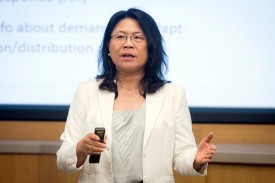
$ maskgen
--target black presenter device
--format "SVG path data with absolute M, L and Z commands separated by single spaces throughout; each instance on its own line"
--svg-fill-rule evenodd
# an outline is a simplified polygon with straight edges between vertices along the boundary
M 100 140 L 98 141 L 102 143 L 104 142 L 105 128 L 101 127 L 97 127 L 99 128 L 95 128 L 95 130 L 94 135 L 95 133 L 98 137 L 99 135 Z M 99 163 L 100 159 L 100 155 L 95 154 L 91 154 L 89 158 L 89 163 Z

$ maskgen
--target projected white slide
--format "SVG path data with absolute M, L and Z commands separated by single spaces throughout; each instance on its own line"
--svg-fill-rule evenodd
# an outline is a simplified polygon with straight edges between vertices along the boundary
M 231 1 L 205 0 L 189 1 L 185 0 L 163 1 L 107 1 L 85 0 L 0 0 L 0 104 L 69 105 L 78 83 L 95 77 L 97 73 L 97 55 L 105 27 L 112 14 L 119 10 L 135 7 L 142 9 L 150 14 L 158 24 L 166 44 L 166 50 L 169 57 L 169 71 L 167 79 L 186 88 L 188 102 L 191 107 L 233 107 L 256 108 L 275 108 L 275 19 L 275 3 L 271 0 Z

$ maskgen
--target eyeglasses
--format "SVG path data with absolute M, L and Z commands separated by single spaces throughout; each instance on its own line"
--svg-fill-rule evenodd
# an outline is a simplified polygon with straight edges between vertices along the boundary
M 121 35 L 112 35 L 111 38 L 115 41 L 119 43 L 125 43 L 129 37 L 133 44 L 134 43 L 143 43 L 145 41 L 145 37 L 142 35 L 135 35 L 131 36 Z

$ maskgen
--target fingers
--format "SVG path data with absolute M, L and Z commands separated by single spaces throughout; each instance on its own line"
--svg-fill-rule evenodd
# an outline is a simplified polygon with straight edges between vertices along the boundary
M 205 157 L 203 158 L 211 160 L 213 157 L 215 153 L 215 150 L 209 150 L 209 151 L 205 153 Z
M 213 132 L 210 132 L 203 140 L 204 142 L 209 143 L 210 143 L 213 138 Z
M 89 154 L 87 155 L 92 154 L 99 154 L 104 151 L 105 148 L 93 146 L 91 145 L 87 145 L 86 150 L 87 148 L 86 154 Z
M 88 134 L 80 141 L 82 141 L 81 146 L 82 146 L 81 148 L 83 152 L 87 155 L 94 154 L 99 154 L 104 151 L 104 150 L 106 147 L 105 143 L 103 143 L 99 142 L 100 138 L 96 135 L 92 133 Z
M 199 145 L 198 150 L 195 157 L 195 161 L 199 163 L 199 164 L 203 164 L 211 162 L 212 159 L 214 155 L 216 150 L 216 146 L 210 143 L 213 138 L 213 133 L 211 132 L 203 139 Z
M 195 158 L 195 160 L 197 163 L 198 164 L 203 165 L 203 164 L 211 162 L 213 157 L 215 153 L 214 151 L 212 152 L 208 152 L 210 153 L 205 152 L 200 158 Z
M 205 154 L 204 159 L 208 160 L 209 163 L 212 159 L 214 155 L 216 150 L 216 146 L 215 145 L 211 145 L 208 150 L 205 151 Z
M 211 154 L 209 155 L 214 155 L 216 150 L 216 146 L 212 144 L 205 150 L 205 153 L 206 155 Z
M 91 143 L 85 143 L 86 150 L 87 149 L 88 149 L 95 152 L 97 151 L 101 152 L 105 149 L 106 145 L 102 143 L 95 141 Z
M 209 149 L 212 150 L 216 151 L 214 150 L 216 150 L 216 146 L 212 144 L 211 144 Z
M 90 139 L 95 141 L 99 141 L 100 139 L 98 136 L 93 133 L 89 133 L 89 135 L 88 133 L 86 137 Z

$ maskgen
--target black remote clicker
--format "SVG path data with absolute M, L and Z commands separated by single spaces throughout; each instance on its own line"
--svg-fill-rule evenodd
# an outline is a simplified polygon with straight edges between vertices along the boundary
M 98 137 L 99 135 L 100 140 L 98 141 L 102 143 L 104 142 L 105 128 L 101 127 L 97 127 L 96 129 L 95 127 L 94 135 L 95 133 Z M 89 158 L 89 163 L 99 163 L 100 159 L 100 153 L 99 155 L 97 154 L 91 154 Z

